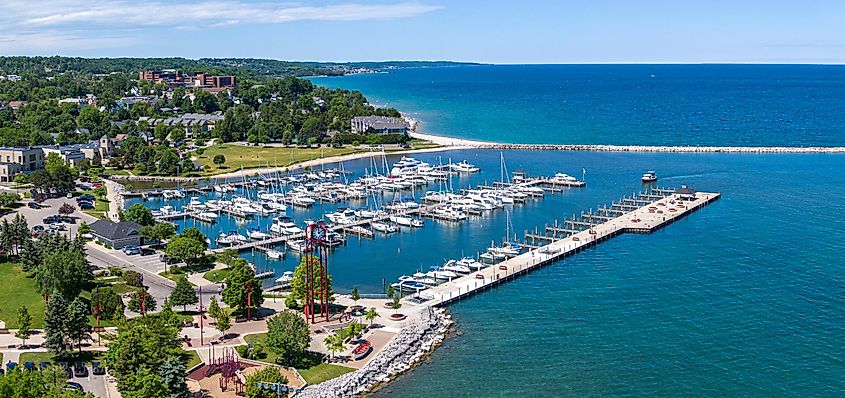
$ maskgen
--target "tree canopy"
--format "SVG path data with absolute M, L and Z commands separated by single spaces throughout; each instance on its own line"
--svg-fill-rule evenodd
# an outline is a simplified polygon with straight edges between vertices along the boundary
M 310 343 L 310 330 L 306 321 L 300 314 L 292 311 L 286 311 L 267 321 L 267 337 L 266 344 L 268 349 L 275 354 L 286 364 L 290 364 L 293 360 L 302 356 L 307 349 Z

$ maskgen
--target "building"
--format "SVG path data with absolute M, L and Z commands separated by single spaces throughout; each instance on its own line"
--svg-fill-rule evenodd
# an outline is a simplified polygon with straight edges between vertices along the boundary
M 382 116 L 358 116 L 351 119 L 351 130 L 353 133 L 366 134 L 372 133 L 379 134 L 407 134 L 410 127 L 409 123 L 405 120 L 401 118 Z
M 142 226 L 132 221 L 122 221 L 117 223 L 107 220 L 98 220 L 90 225 L 91 229 L 91 233 L 97 241 L 107 247 L 115 249 L 120 249 L 130 246 L 139 246 L 143 244 L 143 238 L 140 233 Z
M 97 102 L 97 98 L 92 94 L 88 94 L 84 97 L 70 98 L 66 98 L 58 100 L 58 104 L 72 104 L 80 107 L 88 105 L 96 106 Z
M 139 72 L 139 80 L 144 80 L 156 83 L 165 83 L 171 86 L 180 86 L 199 88 L 206 91 L 215 92 L 236 87 L 236 76 L 217 76 L 204 73 L 196 73 L 192 75 L 186 75 L 178 70 L 166 70 L 158 71 L 148 70 Z
M 137 104 L 141 104 L 152 105 L 157 102 L 158 98 L 151 96 L 127 96 L 119 99 L 116 103 L 117 107 L 120 108 L 130 109 Z
M 0 182 L 11 182 L 16 174 L 24 172 L 27 173 L 44 168 L 44 153 L 42 147 L 0 147 Z
M 80 160 L 84 159 L 88 159 L 93 162 L 101 162 L 109 158 L 114 150 L 114 145 L 112 140 L 106 134 L 98 140 L 92 140 L 85 144 L 56 145 L 46 146 L 42 147 L 44 158 L 52 153 L 55 153 L 72 166 L 78 166 Z
M 192 138 L 194 127 L 206 132 L 213 129 L 217 123 L 223 120 L 224 116 L 218 112 L 211 114 L 186 113 L 178 116 L 167 118 L 155 118 L 141 117 L 138 121 L 146 121 L 151 128 L 159 124 L 163 124 L 167 126 L 182 125 L 185 129 L 185 138 Z

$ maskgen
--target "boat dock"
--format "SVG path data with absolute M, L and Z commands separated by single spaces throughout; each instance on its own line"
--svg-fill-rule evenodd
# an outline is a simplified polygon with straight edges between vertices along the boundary
M 597 214 L 605 222 L 595 223 L 580 221 L 564 224 L 569 227 L 546 229 L 553 234 L 533 234 L 544 238 L 544 242 L 535 242 L 531 250 L 488 267 L 404 298 L 404 304 L 410 306 L 437 306 L 446 305 L 470 296 L 534 270 L 561 260 L 616 236 L 627 233 L 638 233 L 647 234 L 666 226 L 720 198 L 720 193 L 693 192 L 685 187 L 679 190 L 657 189 L 645 195 L 634 196 L 644 205 L 626 212 L 627 206 L 616 203 L 606 212 Z

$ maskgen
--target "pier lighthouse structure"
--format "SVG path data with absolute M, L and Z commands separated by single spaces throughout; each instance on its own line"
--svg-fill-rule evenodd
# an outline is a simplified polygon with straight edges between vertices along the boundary
M 329 320 L 329 309 L 328 305 L 329 295 L 328 266 L 328 250 L 329 246 L 327 241 L 328 231 L 324 224 L 320 223 L 313 223 L 306 226 L 305 237 L 307 246 L 306 251 L 309 255 L 305 262 L 306 269 L 305 276 L 305 290 L 304 311 L 307 319 L 310 318 L 311 323 L 315 323 L 316 319 L 315 300 L 319 299 L 319 305 L 320 317 L 324 317 L 327 323 Z

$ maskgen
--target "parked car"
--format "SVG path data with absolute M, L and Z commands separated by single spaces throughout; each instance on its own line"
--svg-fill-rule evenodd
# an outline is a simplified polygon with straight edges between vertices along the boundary
M 49 224 L 60 223 L 61 221 L 61 217 L 57 215 L 54 215 L 46 217 L 42 220 L 44 224 Z
M 73 391 L 84 392 L 84 390 L 81 384 L 74 382 L 68 381 L 65 390 L 69 391 Z
M 65 372 L 67 378 L 73 378 L 73 370 L 69 364 L 65 362 L 60 363 L 60 365 L 61 366 L 62 366 Z
M 92 195 L 87 193 L 76 198 L 77 202 L 86 201 L 94 201 L 95 199 L 96 198 Z
M 164 254 L 163 254 L 161 255 L 160 256 L 160 260 L 165 263 L 169 265 L 176 264 L 180 262 L 181 261 L 175 258 L 171 258 Z
M 74 217 L 66 216 L 62 218 L 62 221 L 69 224 L 76 224 L 76 218 Z
M 46 228 L 42 225 L 36 225 L 32 227 L 32 231 L 35 232 L 43 232 L 45 229 Z
M 82 362 L 78 362 L 74 365 L 73 369 L 73 373 L 75 377 L 87 377 L 88 375 L 88 370 L 84 363 Z
M 155 253 L 155 250 L 148 248 L 141 248 L 140 255 L 142 256 L 146 256 L 151 255 Z
M 74 197 L 73 196 L 72 192 L 68 192 L 66 195 L 66 198 L 70 199 Z
M 35 365 L 33 362 L 29 361 L 28 361 L 23 364 L 25 370 L 30 370 L 30 371 L 35 369 Z
M 51 363 L 46 361 L 41 361 L 39 365 L 39 369 L 42 370 L 44 370 L 50 367 Z
M 35 209 L 41 209 L 42 207 L 42 206 L 35 202 L 30 202 L 26 205 L 30 208 Z
M 137 246 L 127 246 L 122 249 L 125 254 L 128 255 L 133 255 L 140 254 L 141 252 L 141 248 Z
M 93 203 L 88 201 L 80 201 L 79 204 L 80 209 L 86 210 L 89 209 L 94 209 L 95 207 Z
M 105 368 L 100 365 L 100 362 L 93 362 L 92 365 L 92 374 L 97 375 L 103 375 L 106 373 Z

